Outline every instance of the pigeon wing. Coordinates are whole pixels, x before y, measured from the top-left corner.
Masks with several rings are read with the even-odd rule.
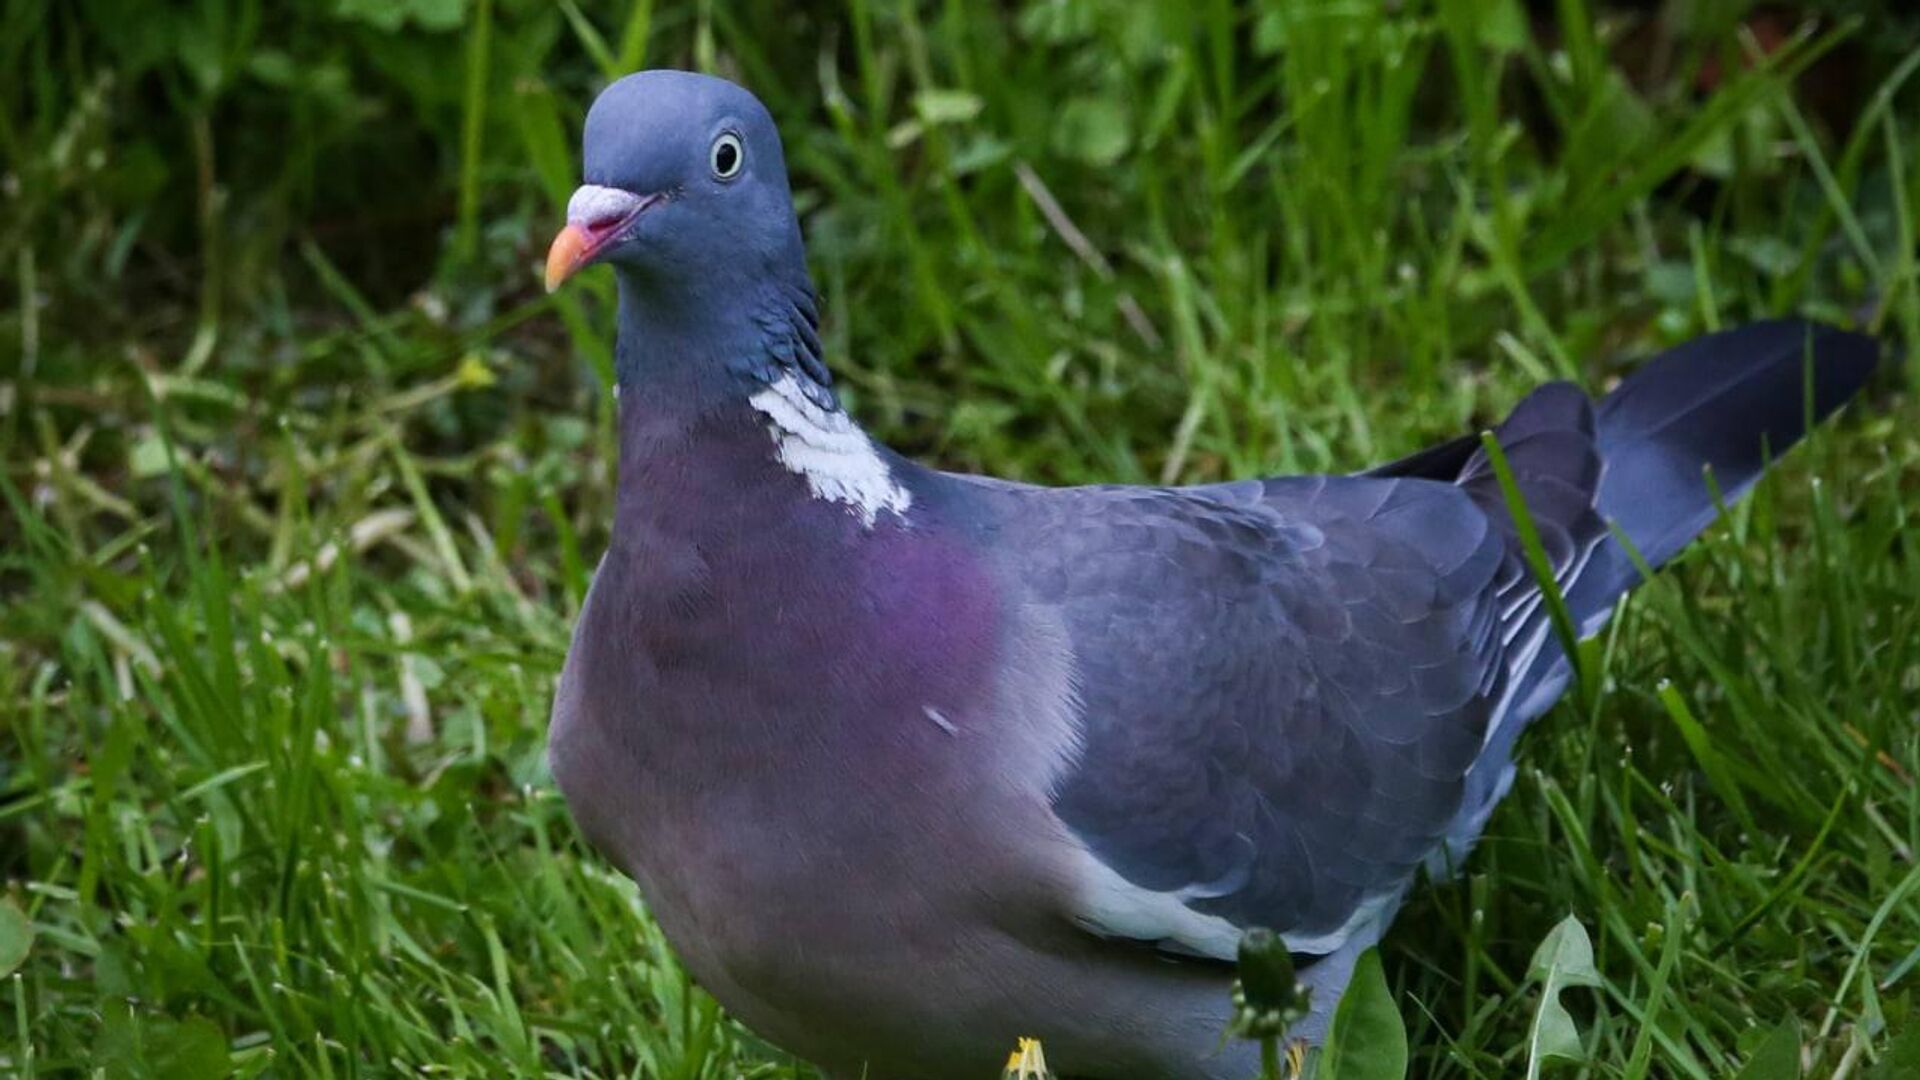
[[[1418,865],[1443,853],[1461,812],[1467,776],[1520,683],[1552,643],[1540,598],[1484,457],[1473,454],[1453,483],[1416,476],[1300,477],[1180,489],[1102,488],[1009,491],[1026,505],[1020,576],[1031,599],[1057,611],[1072,647],[1081,749],[1054,787],[1053,809],[1097,861],[1102,878],[1075,913],[1091,930],[1226,959],[1246,926],[1273,927],[1300,953],[1331,952],[1369,919],[1388,915]],[[1547,387],[1500,430],[1558,578],[1572,579],[1605,529],[1591,508],[1599,473],[1589,401],[1572,387]]]

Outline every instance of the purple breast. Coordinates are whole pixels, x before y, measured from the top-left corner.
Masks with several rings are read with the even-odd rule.
[[[989,578],[972,554],[950,540],[935,537],[922,530],[890,528],[883,524],[863,545],[867,549],[859,561],[856,592],[861,608],[858,633],[871,648],[886,653],[893,680],[927,697],[926,705],[957,709],[987,683],[999,613]]]
[[[987,568],[955,532],[942,528],[930,508],[914,506],[905,522],[887,512],[870,528],[845,506],[813,496],[804,479],[777,464],[764,426],[752,421],[686,446],[686,456],[630,462],[634,484],[614,558],[625,560],[633,629],[659,680],[646,697],[654,755],[673,756],[678,738],[731,736],[740,752],[787,763],[895,743],[908,754],[929,751],[928,735],[942,736],[928,709],[956,724],[990,696],[1003,618]]]

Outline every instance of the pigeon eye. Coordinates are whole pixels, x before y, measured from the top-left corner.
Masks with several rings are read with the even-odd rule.
[[[737,176],[741,169],[744,157],[742,144],[738,136],[730,131],[721,134],[713,143],[710,153],[710,165],[714,176],[724,181]]]

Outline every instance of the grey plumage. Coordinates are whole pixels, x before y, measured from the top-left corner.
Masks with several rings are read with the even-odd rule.
[[[581,618],[553,710],[553,770],[586,834],[635,879],[692,973],[750,1026],[847,1077],[986,1076],[1018,1035],[1039,1035],[1064,1073],[1089,1079],[1249,1076],[1252,1049],[1222,1043],[1232,949],[1245,927],[1271,926],[1301,955],[1316,1007],[1298,1033],[1318,1037],[1359,952],[1381,936],[1418,868],[1458,865],[1510,780],[1513,740],[1565,687],[1567,664],[1480,442],[1467,437],[1356,476],[1275,478],[1181,488],[1044,488],[926,470],[877,446],[841,411],[825,369],[776,132],[753,97],[718,79],[657,71],[617,82],[593,108],[586,135],[590,191],[548,263],[553,284],[592,260],[614,265],[620,286],[621,467],[614,537]],[[1625,545],[1658,566],[1713,520],[1709,467],[1730,497],[1748,488],[1768,461],[1859,388],[1874,364],[1870,340],[1799,323],[1767,323],[1702,339],[1650,363],[1597,403],[1568,383],[1541,387],[1496,430],[1579,632],[1594,632],[1640,574]],[[743,164],[723,172],[707,148],[737,138]]]

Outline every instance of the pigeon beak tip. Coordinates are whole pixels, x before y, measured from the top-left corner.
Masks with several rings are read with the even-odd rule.
[[[547,293],[553,293],[584,265],[590,255],[593,246],[586,232],[577,226],[570,224],[562,229],[552,242],[547,255],[544,274],[544,284]]]

